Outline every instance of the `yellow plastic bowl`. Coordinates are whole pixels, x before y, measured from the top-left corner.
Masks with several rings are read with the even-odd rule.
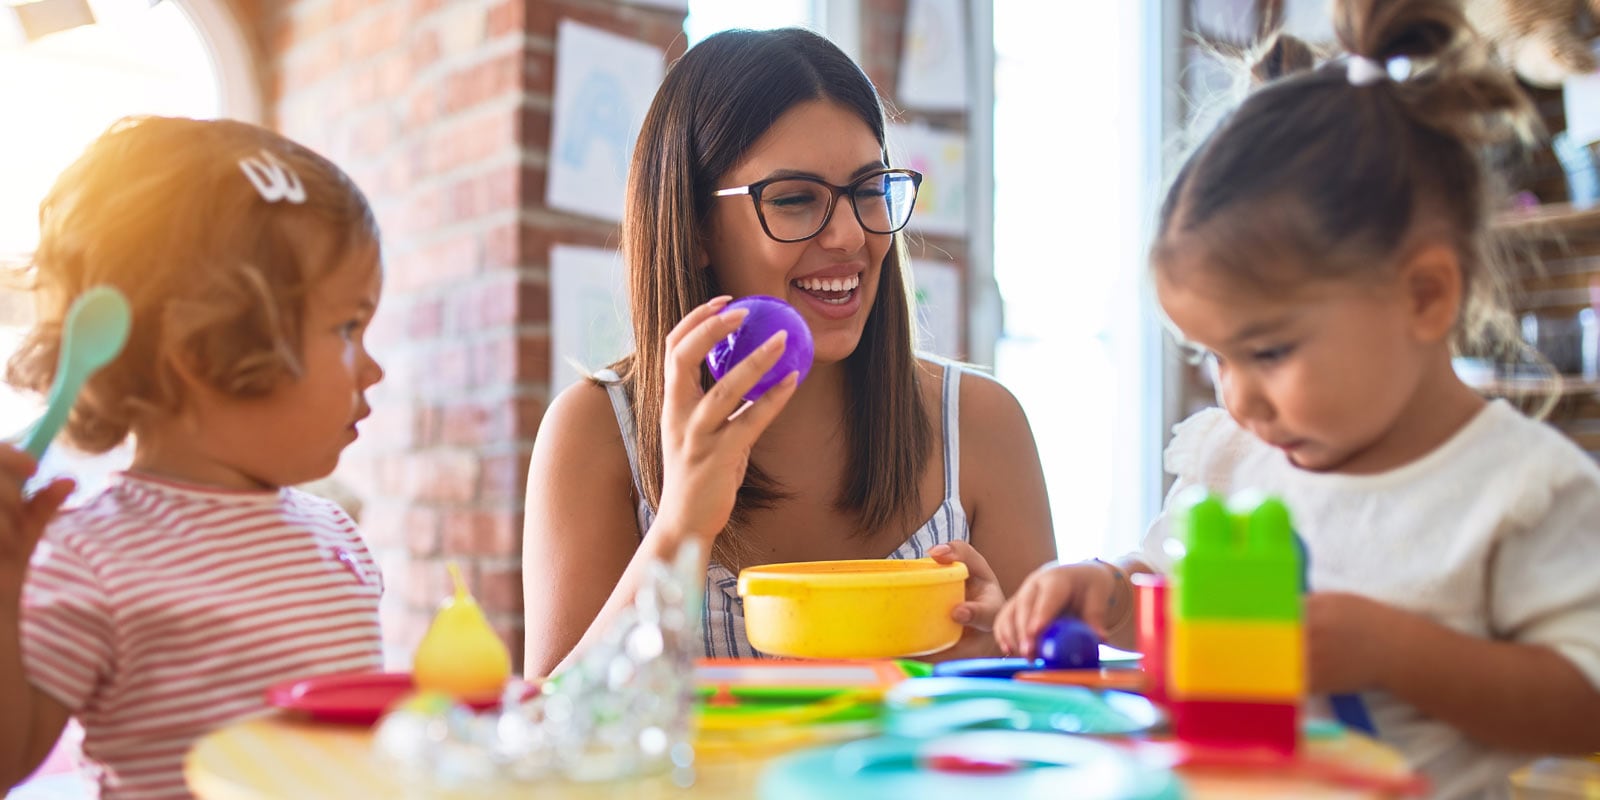
[[[967,568],[958,562],[943,566],[931,559],[880,559],[785,563],[742,569],[736,587],[743,601],[747,637],[754,649],[775,656],[827,659],[888,658],[922,655],[941,651],[956,643],[963,628],[948,615],[963,599]]]

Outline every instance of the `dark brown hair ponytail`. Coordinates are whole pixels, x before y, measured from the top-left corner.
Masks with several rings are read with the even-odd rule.
[[[1281,285],[1310,278],[1357,278],[1387,270],[1419,234],[1444,240],[1459,252],[1466,297],[1458,325],[1457,344],[1473,350],[1493,350],[1508,336],[1503,300],[1506,281],[1489,255],[1490,178],[1479,157],[1482,145],[1531,134],[1531,105],[1507,71],[1490,61],[1486,50],[1452,0],[1339,0],[1335,10],[1335,31],[1348,54],[1311,68],[1315,53],[1292,37],[1279,36],[1263,46],[1251,74],[1262,84],[1203,141],[1179,171],[1162,206],[1151,256],[1154,269],[1175,269],[1177,253],[1256,285]]]

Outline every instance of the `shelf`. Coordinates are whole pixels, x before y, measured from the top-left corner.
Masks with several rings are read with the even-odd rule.
[[[1514,378],[1497,378],[1484,382],[1469,382],[1468,386],[1481,394],[1491,397],[1518,397],[1558,395],[1562,397],[1573,397],[1583,395],[1600,395],[1600,380],[1588,379],[1575,375],[1562,375],[1554,379],[1542,377]]]
[[[1519,209],[1506,210],[1494,214],[1493,228],[1496,232],[1517,236],[1532,237],[1556,234],[1591,233],[1600,232],[1600,206],[1580,209],[1565,203],[1552,203],[1525,210]]]

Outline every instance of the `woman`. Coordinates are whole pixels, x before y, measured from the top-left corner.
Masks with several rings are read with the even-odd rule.
[[[631,600],[649,563],[694,538],[707,553],[706,656],[752,657],[734,587],[739,569],[760,564],[812,560],[932,556],[969,565],[968,601],[951,612],[968,634],[940,658],[996,653],[987,629],[1005,593],[1054,555],[1049,511],[1035,444],[1020,406],[999,383],[915,356],[906,279],[908,260],[896,235],[909,219],[920,175],[888,168],[883,111],[871,82],[835,45],[808,30],[722,32],[695,46],[669,71],[644,121],[630,171],[622,246],[630,277],[634,352],[594,379],[566,389],[549,407],[534,447],[528,488],[524,560],[528,675],[552,671]],[[814,334],[816,359],[803,385],[788,379],[735,417],[743,394],[782,352],[776,342],[713,385],[700,365],[712,345],[736,328],[741,315],[723,312],[726,296],[774,295],[795,306]]]

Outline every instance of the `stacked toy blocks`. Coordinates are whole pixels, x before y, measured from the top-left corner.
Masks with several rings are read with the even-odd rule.
[[[1198,490],[1186,496],[1174,518],[1174,532],[1185,550],[1174,566],[1170,593],[1167,688],[1174,735],[1179,741],[1206,747],[1262,747],[1292,755],[1297,745],[1299,711],[1306,688],[1306,674],[1300,558],[1287,508],[1277,499],[1240,495],[1227,505],[1219,496]]]

